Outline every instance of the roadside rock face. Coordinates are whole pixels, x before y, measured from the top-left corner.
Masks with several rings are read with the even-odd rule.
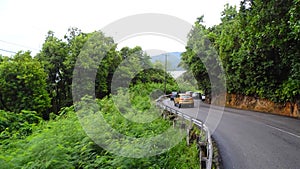
[[[264,99],[253,97],[241,95],[233,94],[226,94],[226,106],[246,110],[250,110],[254,111],[263,112],[281,115],[292,117],[300,118],[300,110],[299,102],[293,103],[288,102],[284,104],[276,103],[273,102],[266,99]]]

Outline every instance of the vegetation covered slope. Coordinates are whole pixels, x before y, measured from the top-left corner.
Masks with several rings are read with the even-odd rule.
[[[117,52],[116,45],[111,38],[105,36],[100,32],[86,34],[75,28],[70,30],[63,40],[55,37],[53,32],[49,31],[42,49],[34,58],[29,52],[20,52],[12,57],[0,56],[0,63],[0,165],[0,169],[15,168],[199,168],[198,151],[196,145],[186,146],[186,140],[175,135],[171,137],[179,139],[178,143],[171,147],[160,144],[156,146],[166,146],[162,154],[150,154],[141,158],[133,158],[108,151],[99,145],[83,126],[83,123],[90,124],[98,117],[103,116],[116,131],[127,136],[138,138],[150,138],[162,133],[167,129],[172,127],[171,121],[161,119],[158,112],[153,106],[154,100],[164,93],[165,87],[167,92],[179,89],[169,74],[165,74],[163,70],[151,66],[150,57],[146,55],[140,47],[130,48],[126,47]],[[74,110],[83,104],[80,100],[73,100],[72,89],[83,91],[94,88],[94,96],[78,95],[97,102],[97,112],[84,117],[84,122],[80,121],[79,115],[85,113]],[[72,87],[74,71],[77,59],[82,63],[80,68],[92,68],[97,70],[94,79],[81,88]],[[104,54],[100,63],[93,62],[97,55],[93,55],[99,47]],[[101,40],[96,43],[86,43],[91,36],[96,35]],[[96,136],[112,136],[111,132],[99,131]],[[111,85],[113,80],[119,85],[115,88]],[[130,146],[125,144],[121,147],[126,150]],[[84,47],[91,44],[92,50]],[[167,143],[168,139],[162,139],[163,143]],[[133,68],[138,71],[137,75],[133,72]],[[87,106],[87,111],[94,109]],[[147,118],[152,119],[147,122]]]
[[[216,78],[221,78],[226,79],[226,86],[228,93],[238,94],[252,96],[259,98],[265,98],[277,102],[284,102],[299,103],[300,97],[300,39],[299,35],[300,21],[299,8],[300,4],[300,0],[272,0],[267,2],[259,0],[242,0],[239,11],[234,7],[227,5],[222,13],[221,19],[221,23],[210,28],[206,28],[203,24],[203,16],[199,17],[190,33],[186,51],[182,55],[182,64],[193,72],[199,83],[199,87],[209,94],[214,86],[211,86],[209,78],[214,78],[213,73],[217,68],[210,66],[211,57],[214,53],[221,58],[217,60],[217,64],[222,65],[224,69],[224,76],[220,76],[216,75]],[[207,71],[211,73],[212,77],[209,77]]]
[[[30,125],[23,121],[24,117],[14,120],[23,125],[15,130],[19,132],[32,131],[25,137],[12,137],[8,138],[4,137],[5,132],[1,131],[1,138],[0,168],[90,168],[178,168],[199,168],[198,152],[195,143],[187,148],[185,139],[165,153],[159,155],[141,158],[132,158],[119,156],[111,153],[98,146],[85,132],[82,127],[74,110],[74,106],[63,108],[59,115],[48,121],[36,121],[35,125]],[[159,118],[149,124],[133,123],[126,120],[120,113],[110,98],[106,98],[96,101],[100,107],[100,111],[116,130],[123,133],[137,137],[151,137],[163,131],[171,126],[171,122]],[[138,97],[131,101],[140,109],[145,109],[139,101],[148,102],[148,98],[142,97]],[[1,112],[2,116],[10,113],[6,112]],[[13,124],[6,127],[11,127],[15,125]],[[104,135],[110,133],[101,133]]]

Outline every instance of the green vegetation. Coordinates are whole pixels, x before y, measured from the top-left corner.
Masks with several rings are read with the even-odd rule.
[[[0,158],[0,168],[199,168],[199,161],[197,152],[196,144],[192,144],[190,147],[186,146],[185,138],[177,145],[166,152],[156,156],[141,158],[131,158],[118,156],[108,152],[93,142],[93,140],[85,133],[77,116],[73,106],[64,108],[60,111],[60,115],[54,116],[52,120],[46,121],[42,121],[28,113],[26,121],[35,120],[35,125],[29,126],[33,133],[22,139],[13,137],[3,139],[0,145],[1,149]],[[150,137],[162,132],[171,126],[170,122],[158,117],[157,119],[150,123],[134,123],[124,119],[117,110],[111,98],[105,98],[101,100],[97,100],[101,113],[112,126],[121,133],[126,133],[126,135],[137,137]],[[18,122],[21,126],[15,130],[22,131],[28,129],[28,125],[22,125],[26,123],[21,118]],[[133,104],[143,110],[143,107],[139,107],[140,103],[138,103],[139,97],[132,99]],[[2,115],[9,116],[9,112],[2,112]],[[93,120],[91,117],[89,121]],[[5,124],[0,127],[5,126]]]
[[[32,58],[29,52],[19,52],[12,58],[4,58],[0,65],[0,109],[17,113],[21,112],[23,110],[30,110],[38,112],[40,115],[50,107],[50,99],[48,94],[46,90],[46,76],[47,76],[39,62]]]
[[[226,5],[221,18],[221,23],[210,28],[206,28],[203,24],[203,16],[199,17],[189,35],[187,49],[182,55],[182,64],[191,71],[193,72],[198,81],[199,87],[209,94],[215,86],[211,86],[207,70],[211,73],[211,79],[216,78],[226,78],[226,82],[227,92],[232,93],[246,95],[269,99],[276,102],[288,102],[297,103],[300,99],[300,56],[300,40],[299,33],[300,21],[299,8],[299,0],[274,0],[266,2],[259,0],[242,0],[239,11],[234,7]],[[224,66],[225,77],[221,77],[213,73],[219,71],[211,65],[212,61]],[[216,54],[220,55],[220,60],[212,60],[212,56]]]
[[[179,89],[173,78],[161,70],[157,70],[150,61],[150,57],[144,53],[140,47],[130,48],[126,47],[117,52],[116,45],[111,38],[105,37],[101,32],[83,33],[75,28],[71,28],[63,40],[55,37],[53,32],[49,31],[41,51],[33,58],[29,52],[20,52],[11,58],[0,55],[0,150],[0,168],[127,168],[199,168],[198,152],[196,144],[186,145],[185,137],[181,137],[173,128],[170,121],[161,119],[160,114],[153,104],[158,97],[164,94],[165,82],[166,77],[166,87],[167,93]],[[113,133],[104,129],[101,122],[97,124],[99,117],[103,117],[106,123],[119,133],[131,138],[146,138],[145,145],[150,145],[142,158],[132,158],[125,156],[124,152],[130,152],[141,151],[130,143],[112,140]],[[96,69],[95,80],[90,82],[90,76],[84,76],[81,81],[88,81],[85,86],[72,86],[74,73],[89,73],[88,69]],[[123,154],[105,149],[101,142],[120,143]],[[84,92],[95,88],[95,98],[88,96]],[[156,136],[166,132],[172,139],[170,140]],[[72,96],[71,88],[79,93],[77,97]],[[75,65],[80,68],[73,72]],[[97,59],[101,59],[100,63],[96,64]],[[107,139],[99,142],[100,138]],[[73,104],[73,97],[77,101]]]
[[[183,168],[199,168],[199,163],[196,145],[187,146],[184,140],[172,130],[168,132],[176,146],[169,150],[167,140],[162,137],[158,137],[161,143],[156,140],[145,140],[146,145],[156,145],[147,147],[150,155],[143,158],[132,158],[121,156],[115,152],[108,151],[97,144],[112,146],[116,145],[125,154],[130,151],[139,154],[140,150],[125,140],[102,139],[111,138],[121,138],[100,125],[99,116],[119,133],[133,138],[150,138],[166,132],[171,126],[170,122],[162,119],[153,105],[153,101],[165,92],[189,90],[195,90],[196,84],[206,95],[214,91],[218,94],[221,83],[213,84],[210,80],[219,79],[225,83],[229,93],[248,95],[269,99],[278,102],[285,102],[300,103],[300,48],[300,29],[299,0],[284,0],[264,2],[260,0],[243,0],[238,12],[235,7],[227,5],[222,14],[221,23],[208,29],[203,24],[203,16],[198,18],[190,33],[186,50],[182,55],[181,66],[187,68],[192,74],[187,73],[176,83],[172,77],[161,69],[163,65],[157,63],[153,65],[150,61],[150,57],[139,47],[130,48],[126,47],[118,51],[112,38],[106,37],[100,32],[84,33],[76,28],[70,28],[63,39],[55,37],[54,32],[49,31],[41,50],[36,56],[32,57],[29,51],[25,52],[21,51],[12,57],[0,56],[0,168]],[[156,146],[165,151],[161,155],[154,155],[149,151],[157,152]],[[220,76],[220,69],[218,65],[222,65],[226,76]],[[78,87],[73,83],[84,84]],[[219,55],[220,59],[212,57]],[[73,75],[81,77],[76,79]],[[192,79],[194,75],[197,82]]]
[[[198,88],[197,85],[197,81],[196,79],[191,72],[188,71],[184,73],[176,79],[176,80],[179,90],[180,91],[184,92],[185,91],[200,91],[196,89]]]

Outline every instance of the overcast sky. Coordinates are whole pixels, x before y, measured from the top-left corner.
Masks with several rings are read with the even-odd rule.
[[[4,52],[3,50],[14,52],[21,50],[31,50],[34,56],[40,50],[49,29],[53,31],[57,37],[62,38],[66,33],[68,28],[72,27],[76,27],[80,29],[84,32],[90,32],[101,29],[106,26],[122,18],[136,14],[151,13],[166,14],[174,16],[186,21],[192,25],[200,15],[204,15],[204,21],[207,26],[211,26],[220,23],[220,14],[226,3],[239,6],[240,0],[150,0],[87,0],[83,1],[69,0],[0,0],[0,20],[1,24],[0,29],[0,54],[5,55],[13,55],[13,53]],[[131,46],[136,44],[143,47],[143,49],[147,48],[170,51],[184,51],[184,45],[180,44],[165,43],[173,40],[161,38],[158,42],[157,37],[136,37],[130,39],[126,42],[122,42],[124,47],[126,45]],[[140,44],[146,40],[153,44]]]

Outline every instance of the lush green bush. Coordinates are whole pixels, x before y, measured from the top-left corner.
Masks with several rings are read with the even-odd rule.
[[[186,146],[185,139],[168,151],[159,155],[142,158],[136,158],[122,157],[111,153],[98,146],[86,133],[82,126],[82,121],[79,121],[73,106],[62,109],[59,116],[47,122],[40,123],[33,133],[24,139],[17,139],[7,138],[1,141],[0,164],[0,168],[108,168],[195,168],[199,168],[199,163],[197,151],[195,144],[190,147]],[[158,134],[162,132],[171,126],[170,122],[164,120],[159,117],[149,123],[140,123],[132,122],[123,117],[115,105],[113,98],[105,98],[96,102],[100,109],[99,111],[112,127],[120,132],[129,136],[140,137],[149,137]],[[146,110],[145,107],[141,109],[142,104],[137,103],[137,99],[143,102],[146,100],[136,96],[131,100],[138,110]],[[88,118],[91,122],[94,119]],[[8,144],[1,144],[5,141]],[[76,108],[81,105],[79,103]],[[108,135],[111,133],[103,133]],[[123,96],[119,94],[120,98]]]
[[[32,111],[27,111],[23,110],[19,113],[18,114],[11,112],[5,112],[7,111],[0,110],[0,140],[13,139],[25,138],[25,137],[30,135],[36,126],[37,125],[42,121],[41,117],[38,116],[36,112]]]
[[[9,58],[0,62],[0,109],[17,113],[21,112],[21,110],[27,110],[36,111],[40,116],[44,115],[45,111],[50,107],[50,99],[48,94],[46,90],[46,74],[43,69],[40,63],[31,57],[30,52],[18,52],[13,58]]]
[[[218,65],[222,65],[224,69],[224,75],[214,76],[217,78],[222,78],[226,79],[227,92],[269,99],[276,102],[286,102],[299,103],[300,97],[299,91],[300,85],[300,62],[299,51],[300,38],[299,33],[300,27],[299,16],[299,1],[291,0],[281,1],[271,0],[267,2],[259,0],[242,0],[238,11],[236,7],[226,5],[221,17],[221,23],[210,28],[206,28],[203,23],[203,17],[199,17],[189,35],[186,50],[182,55],[182,64],[184,63],[189,70],[193,72],[198,81],[199,87],[209,94],[213,84],[210,81],[213,77],[215,70],[213,65]],[[211,61],[211,54],[219,55],[220,59],[214,64]],[[209,72],[211,76],[207,76]]]

